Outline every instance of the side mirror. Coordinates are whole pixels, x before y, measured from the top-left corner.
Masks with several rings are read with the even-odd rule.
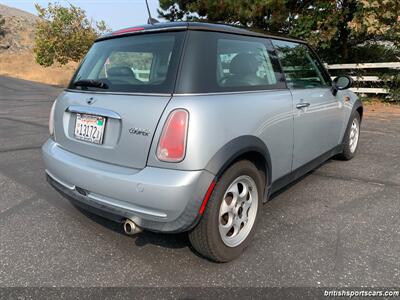
[[[353,80],[350,76],[346,75],[342,75],[335,78],[332,83],[332,92],[335,97],[336,95],[338,90],[344,90],[350,88],[353,84]]]

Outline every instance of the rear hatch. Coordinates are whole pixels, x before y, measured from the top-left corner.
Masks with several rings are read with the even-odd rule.
[[[69,88],[59,96],[55,108],[55,139],[58,144],[65,149],[76,154],[109,163],[140,169],[145,167],[149,151],[160,118],[171,97],[174,86],[183,43],[184,31],[172,32],[137,34],[101,40],[93,45],[71,82]]]

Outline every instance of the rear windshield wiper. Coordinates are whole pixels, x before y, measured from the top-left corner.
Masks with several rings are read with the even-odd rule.
[[[105,83],[97,80],[79,80],[73,83],[74,86],[87,87],[93,87],[103,89],[107,89],[109,88],[108,84]]]

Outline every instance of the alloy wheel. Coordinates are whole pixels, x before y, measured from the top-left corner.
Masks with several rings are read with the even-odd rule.
[[[258,193],[256,183],[251,177],[245,175],[237,178],[231,183],[225,193],[220,207],[219,216],[219,230],[221,238],[225,245],[229,247],[235,247],[241,244],[249,234],[255,222],[258,206]]]

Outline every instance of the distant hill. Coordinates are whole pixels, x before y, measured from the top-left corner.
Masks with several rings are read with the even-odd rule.
[[[34,30],[35,24],[38,19],[38,17],[34,15],[27,12],[0,4],[0,13],[5,19],[5,35],[0,37],[0,52],[8,51],[12,52],[16,52],[20,51],[29,50],[33,48],[34,36]]]
[[[33,51],[35,32],[35,25],[39,18],[31,13],[15,8],[0,4],[0,14],[5,18],[5,34],[0,36],[0,75],[3,75],[52,84],[65,85],[69,80],[77,64],[70,64],[66,66],[53,66],[48,68],[44,68],[36,64]]]

